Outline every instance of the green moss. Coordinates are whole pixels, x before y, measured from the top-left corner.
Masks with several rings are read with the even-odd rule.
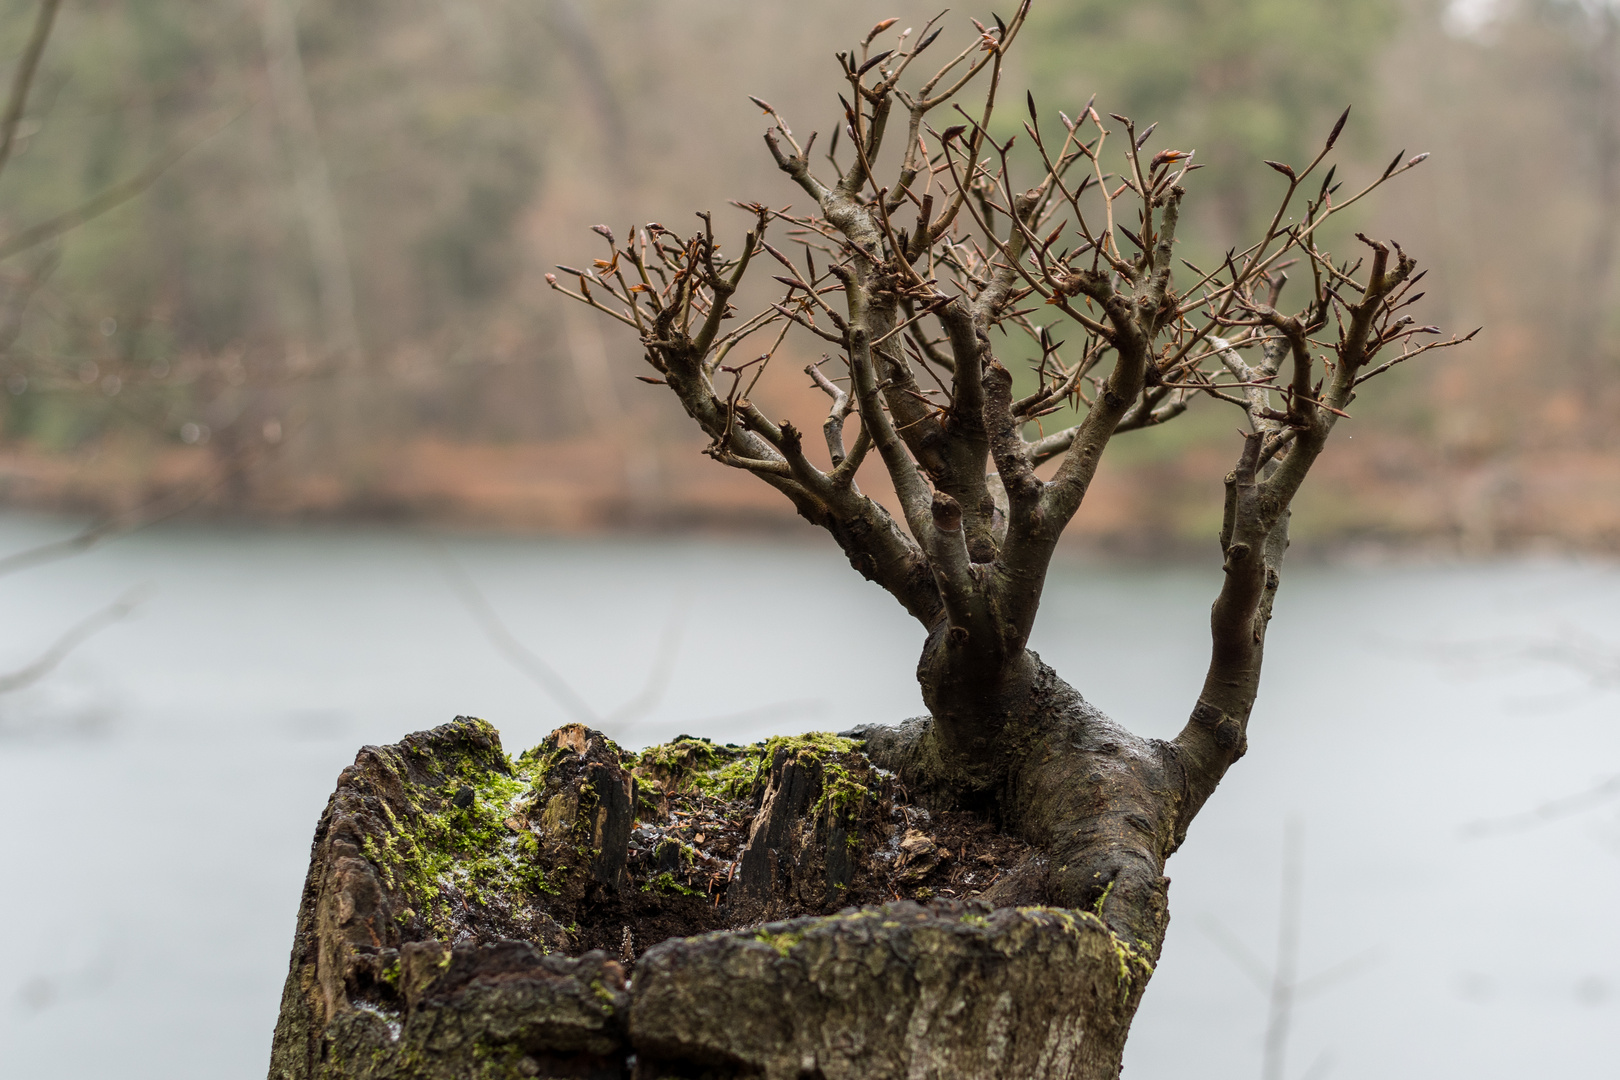
[[[570,752],[549,744],[542,744],[520,753],[514,764],[517,770],[542,780],[561,759]]]
[[[654,892],[669,895],[705,896],[703,892],[686,886],[677,881],[672,873],[666,871],[648,880],[641,888],[641,892]]]
[[[1114,886],[1115,882],[1111,880],[1106,885],[1093,906],[1092,910],[1094,914],[1101,918],[1104,906],[1111,893]]]
[[[1020,911],[1038,913],[1057,920],[1071,933],[1082,933],[1082,925],[1106,935],[1117,960],[1118,972],[1117,980],[1122,994],[1128,993],[1136,972],[1140,972],[1144,979],[1151,976],[1154,970],[1153,964],[1132,945],[1113,932],[1098,914],[1092,912],[1057,908],[1032,907],[1019,909]],[[1096,906],[1100,909],[1100,900]]]
[[[769,739],[763,745],[767,759],[773,759],[778,750],[786,750],[802,761],[819,761],[831,754],[844,754],[858,751],[863,745],[862,741],[824,732],[815,732],[797,736],[780,736]]]
[[[682,736],[669,743],[649,747],[635,757],[635,767],[663,779],[678,781],[686,776],[696,772],[707,772],[720,767],[735,756],[734,752],[705,739]]]
[[[536,861],[539,851],[538,839],[528,830],[514,831],[504,823],[515,814],[525,814],[532,805],[534,782],[543,778],[542,763],[555,763],[551,755],[524,754],[517,762],[485,752],[448,753],[441,761],[440,783],[426,790],[407,788],[411,800],[405,813],[396,813],[385,801],[380,807],[388,827],[376,838],[367,836],[362,849],[390,890],[404,891],[411,905],[400,920],[408,924],[418,911],[437,935],[448,938],[454,926],[452,903],[445,890],[452,889],[472,901],[485,905],[499,895],[520,900],[558,891]],[[458,808],[453,801],[463,786],[473,789],[471,805]]]
[[[729,800],[748,798],[752,795],[761,773],[761,761],[757,754],[736,759],[716,770],[706,773],[700,773],[690,777],[693,785],[707,794]]]
[[[780,955],[786,957],[792,948],[800,942],[804,936],[800,933],[788,932],[774,933],[765,928],[755,934],[755,939],[774,948]]]
[[[380,872],[384,882],[389,889],[396,889],[398,885],[394,872],[394,861],[384,857],[373,837],[367,836],[362,843],[362,853]]]
[[[848,818],[862,807],[869,793],[866,784],[854,776],[847,767],[837,760],[823,761],[822,780],[822,794],[812,809],[812,813],[821,814],[824,810],[831,817]]]
[[[1118,975],[1117,980],[1122,993],[1127,993],[1134,977],[1132,969],[1139,969],[1144,979],[1152,975],[1154,968],[1149,960],[1138,953],[1134,946],[1124,941],[1105,926],[1103,928],[1107,933],[1118,964]]]
[[[651,819],[655,817],[661,809],[657,801],[645,785],[636,785],[636,803],[635,810],[638,820],[644,818]]]
[[[594,996],[601,1002],[604,1015],[610,1015],[616,1007],[615,997],[611,991],[607,989],[600,979],[592,980],[590,985]]]
[[[802,764],[822,764],[842,770],[845,777],[849,777],[847,770],[828,759],[860,750],[861,742],[829,733],[819,732],[796,736],[779,736],[748,747],[721,747],[703,740],[682,740],[645,751],[642,759],[651,774],[655,763],[664,768],[673,760],[687,762],[676,783],[690,785],[708,794],[729,800],[751,798],[779,755]],[[835,809],[843,809],[865,794],[864,787],[852,781],[833,792],[831,784],[817,807],[817,812],[829,805],[828,794],[835,794]]]
[[[540,866],[543,851],[555,857],[559,848],[529,828],[510,828],[505,822],[514,817],[537,823],[544,808],[560,794],[555,771],[573,754],[547,742],[510,759],[493,749],[493,729],[478,720],[470,740],[436,756],[419,747],[383,762],[402,781],[407,801],[378,805],[386,826],[365,841],[364,853],[386,886],[409,905],[398,917],[406,927],[424,921],[437,937],[452,938],[464,902],[490,906],[498,899],[539,904],[541,894],[558,894],[571,869],[563,865]],[[859,751],[861,742],[827,733],[810,733],[739,747],[686,736],[631,756],[608,746],[649,782],[701,790],[731,800],[751,797],[779,758],[820,768],[824,787],[813,811],[834,817],[855,814],[870,796],[859,764],[840,757]],[[600,796],[589,784],[581,786],[566,815],[574,829],[560,849],[576,867],[600,857],[592,833]],[[697,897],[707,895],[678,879],[697,862],[697,850],[684,842],[678,850],[682,874],[662,873],[643,885],[644,892]],[[438,773],[427,787],[411,783],[406,778],[426,764]],[[468,806],[455,806],[457,794],[465,801],[470,787]],[[846,840],[853,849],[860,841],[852,835]]]

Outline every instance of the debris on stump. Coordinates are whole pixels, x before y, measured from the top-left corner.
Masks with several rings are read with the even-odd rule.
[[[386,747],[364,747],[342,775],[317,829],[272,1053],[271,1080],[353,1077],[651,1077],[654,1060],[707,1062],[713,1076],[775,1075],[789,1043],[802,1058],[821,1029],[812,1015],[788,1019],[787,1041],[773,1051],[752,1034],[747,1049],[720,1049],[713,1032],[679,1034],[654,1016],[682,994],[703,993],[700,972],[738,942],[773,941],[771,955],[788,962],[801,940],[838,939],[862,912],[905,911],[908,942],[919,918],[973,929],[939,938],[967,951],[944,965],[959,982],[1058,946],[1033,942],[1023,922],[1021,945],[995,946],[1005,907],[1043,903],[1044,861],[1025,844],[964,811],[936,813],[910,803],[899,779],[868,761],[856,739],[819,733],[736,747],[685,736],[634,754],[580,724],[558,729],[538,746],[511,759],[487,721],[463,718]],[[1123,948],[1094,917],[1061,913],[1059,935],[1080,933],[1086,948]],[[713,988],[715,997],[782,992],[797,976],[776,972],[755,987]],[[888,918],[860,931],[891,936]],[[692,983],[672,973],[690,965]]]

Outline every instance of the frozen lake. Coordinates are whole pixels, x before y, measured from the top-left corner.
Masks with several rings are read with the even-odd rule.
[[[383,743],[465,712],[491,719],[516,751],[572,717],[491,641],[454,575],[464,572],[515,638],[550,664],[611,735],[636,747],[689,731],[728,740],[897,720],[922,711],[912,674],[922,634],[895,603],[850,571],[829,542],[456,539],[377,529],[255,530],[166,526],[0,581],[0,672],[21,667],[81,618],[142,586],[140,609],[86,642],[46,679],[0,699],[0,1061],[6,1080],[262,1078],[313,828],[337,774],[363,743]],[[1129,1080],[1257,1076],[1268,1001],[1235,954],[1267,968],[1276,950],[1284,826],[1295,819],[1304,833],[1299,976],[1342,970],[1300,1001],[1291,1025],[1286,1077],[1613,1078],[1620,1060],[1620,614],[1620,567],[1565,560],[1451,566],[1299,567],[1284,574],[1248,756],[1231,773],[1170,863],[1172,929],[1125,1058]],[[1207,656],[1207,612],[1220,576],[1214,555],[1204,569],[1060,566],[1049,587],[1033,645],[1083,694],[1141,734],[1173,735],[1193,704]],[[60,523],[0,516],[0,555],[66,532]],[[610,717],[640,695],[655,701],[630,723]]]

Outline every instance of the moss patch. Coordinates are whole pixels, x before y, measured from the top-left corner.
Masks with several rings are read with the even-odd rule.
[[[704,892],[684,885],[677,881],[671,872],[663,872],[650,879],[640,887],[642,892],[656,892],[668,895],[705,896]]]
[[[703,739],[683,737],[671,743],[647,748],[638,759],[636,773],[661,781],[675,789],[695,789],[722,799],[733,800],[752,798],[780,754],[807,764],[825,764],[829,758],[858,751],[862,744],[857,740],[822,732],[795,736],[779,736],[751,746],[719,745]]]
[[[540,895],[558,892],[537,860],[538,846],[532,833],[510,827],[507,822],[532,804],[535,781],[544,774],[542,758],[526,755],[515,763],[503,755],[494,762],[479,754],[441,756],[438,784],[405,786],[407,810],[396,815],[386,802],[379,804],[388,826],[375,837],[367,836],[362,849],[388,888],[406,893],[411,905],[399,913],[402,922],[421,916],[439,937],[449,938],[456,923],[454,904],[458,897],[486,906],[498,901],[520,907],[531,906]]]

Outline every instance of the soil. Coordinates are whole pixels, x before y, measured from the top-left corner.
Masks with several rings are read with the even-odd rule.
[[[629,757],[637,793],[635,821],[630,833],[623,888],[596,892],[571,910],[571,936],[564,951],[574,955],[599,948],[629,965],[662,940],[896,901],[964,900],[998,895],[1013,880],[1021,884],[1011,902],[1040,903],[1039,859],[1023,841],[999,831],[994,824],[968,811],[933,812],[912,802],[898,779],[866,762],[855,741],[828,735],[811,735],[742,747],[685,736]],[[768,843],[760,816],[792,817],[785,845],[773,850],[773,886],[762,897],[740,887],[739,871],[751,839]],[[846,881],[831,889],[816,888],[827,855],[822,850],[834,830],[844,833],[843,847],[853,853]],[[810,775],[803,799],[811,808],[779,806],[786,775],[795,770]],[[841,815],[824,797],[828,772],[840,774],[848,796]]]
[[[961,900],[978,898],[1018,870],[1026,870],[1032,858],[1030,847],[971,813],[958,811],[935,814],[909,803],[899,785],[891,785],[863,823],[875,841],[838,903],[813,903],[798,894],[764,912],[752,907],[742,919],[737,905],[727,903],[727,891],[759,808],[747,800],[728,800],[695,790],[672,795],[667,817],[639,820],[632,834],[626,895],[586,905],[579,913],[579,933],[569,952],[598,948],[631,963],[659,941],[717,930],[743,929],[756,924],[904,900]],[[671,895],[654,884],[665,872],[698,895]],[[695,852],[696,859],[680,858],[682,848]]]

